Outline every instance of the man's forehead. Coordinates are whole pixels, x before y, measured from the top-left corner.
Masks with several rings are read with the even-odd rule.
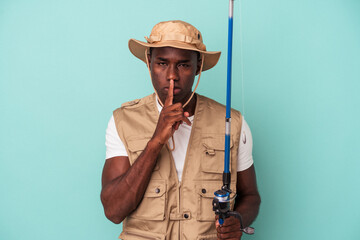
[[[159,59],[163,59],[174,58],[183,62],[184,61],[190,61],[194,60],[199,59],[199,52],[195,51],[177,48],[171,47],[162,47],[158,48],[153,48],[150,52],[152,58]]]

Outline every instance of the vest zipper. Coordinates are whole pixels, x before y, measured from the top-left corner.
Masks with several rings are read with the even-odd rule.
[[[198,115],[199,110],[200,102],[201,101],[199,96],[197,94],[196,96],[196,101],[197,99],[194,115],[194,117],[191,130],[190,136],[187,149],[186,152],[185,160],[183,168],[182,176],[182,180],[180,184],[182,184],[183,180],[185,179],[184,177],[185,171],[186,173],[189,152],[192,145],[194,131],[195,125],[197,121],[196,121],[198,117],[199,113]]]
[[[170,166],[171,164],[171,170],[174,174],[177,185],[177,192],[176,196],[177,206],[177,213],[180,213],[180,207],[181,209],[180,202],[180,192],[181,182],[179,182],[178,174],[176,170],[175,161],[173,157],[172,152],[169,148],[167,144],[166,147],[166,148],[168,151],[171,161]],[[179,225],[178,232],[178,239],[182,239],[180,238],[181,226],[181,221],[179,221],[178,227]]]
[[[182,183],[178,182],[178,203],[177,201],[178,207],[178,213],[180,213],[180,209],[181,207],[180,203],[180,199],[181,193],[180,195],[181,188],[180,190],[181,186],[181,184]],[[181,222],[183,221],[179,221],[178,239],[181,239],[182,229]]]
[[[180,198],[181,194],[180,193],[181,189],[180,191],[181,185],[181,183],[178,183],[178,188],[177,201],[178,209],[178,213],[180,213],[180,209],[181,207],[180,202]]]
[[[185,179],[186,171],[188,163],[188,157],[190,149],[192,145],[192,141],[194,132],[195,125],[198,114],[200,102],[202,100],[200,100],[198,95],[196,95],[196,104],[192,126],[189,140],[187,149],[186,151],[185,160],[182,173],[182,181],[177,183],[179,184],[179,188],[178,186],[179,195],[178,193],[179,199],[179,211],[180,209],[180,204],[182,204],[181,200],[181,187]],[[183,234],[182,232],[183,226],[182,222],[184,221],[180,221],[179,224],[179,229],[178,233],[179,233],[178,239],[182,239]]]

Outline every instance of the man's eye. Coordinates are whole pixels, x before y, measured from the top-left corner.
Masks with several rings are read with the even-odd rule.
[[[158,62],[158,65],[163,66],[167,65],[166,64],[165,62]]]
[[[187,64],[179,64],[179,67],[183,67],[187,68],[191,65]]]

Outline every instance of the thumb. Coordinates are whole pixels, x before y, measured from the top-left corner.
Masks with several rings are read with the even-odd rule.
[[[216,226],[216,228],[220,227],[220,225],[219,220],[216,220],[216,224],[215,222]]]

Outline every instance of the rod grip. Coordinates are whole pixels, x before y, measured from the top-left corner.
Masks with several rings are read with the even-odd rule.
[[[222,189],[231,192],[230,188],[231,176],[230,172],[223,172],[223,185]]]

